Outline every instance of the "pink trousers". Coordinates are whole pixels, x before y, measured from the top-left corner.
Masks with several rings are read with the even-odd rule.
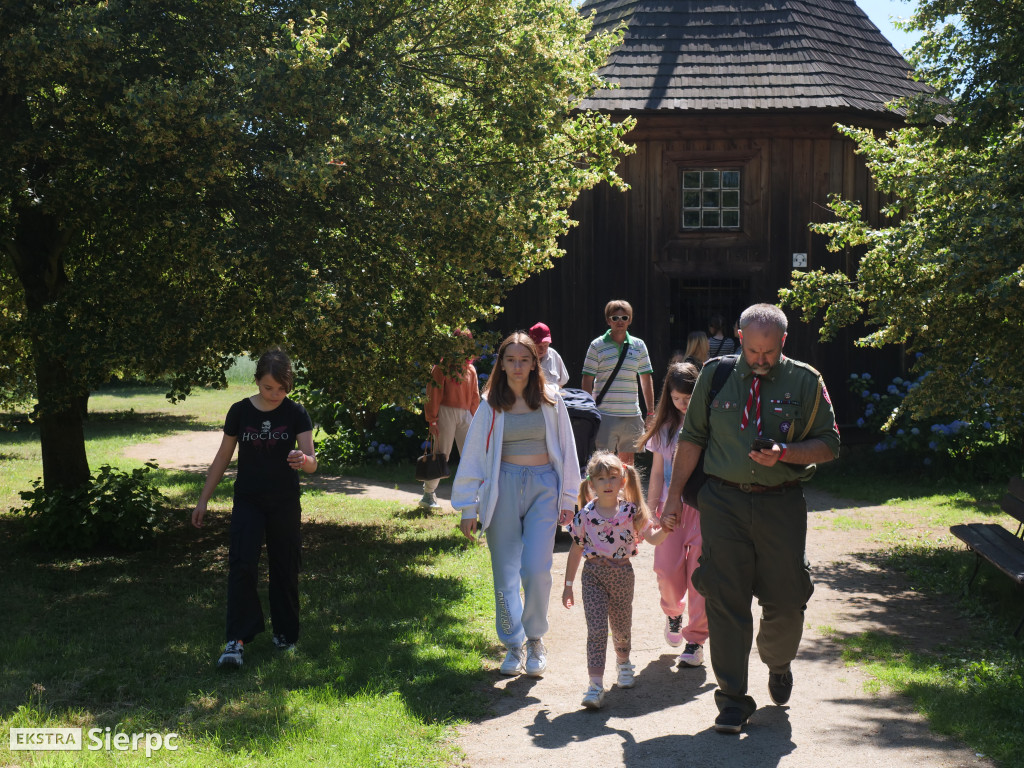
[[[698,510],[683,503],[680,523],[663,542],[655,547],[654,570],[657,576],[661,598],[661,607],[666,616],[678,616],[686,613],[686,620],[682,628],[682,634],[685,642],[703,645],[708,638],[708,624],[705,611],[705,598],[693,587],[692,574],[697,568],[702,549],[702,543]]]

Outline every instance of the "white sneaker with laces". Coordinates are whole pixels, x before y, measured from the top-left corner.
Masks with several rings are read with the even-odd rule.
[[[227,641],[224,651],[217,662],[217,667],[225,669],[240,668],[243,664],[243,641],[239,640]]]
[[[531,677],[541,677],[547,668],[546,649],[541,639],[527,640],[526,648],[527,658],[526,657],[525,670],[526,674]]]
[[[683,640],[682,631],[682,614],[675,616],[667,616],[664,634],[667,643],[672,647],[677,647],[681,645]]]
[[[584,695],[581,703],[583,707],[594,710],[601,709],[603,704],[606,693],[605,689],[597,684],[591,683]]]
[[[704,657],[702,646],[696,643],[687,643],[683,651],[678,657],[677,661],[680,666],[688,666],[693,667],[702,666]]]
[[[500,674],[508,676],[516,676],[522,674],[524,671],[525,649],[520,646],[515,648],[509,648],[505,658],[500,667]]]
[[[631,688],[635,686],[635,665],[627,661],[628,662],[616,663],[617,675],[617,685],[621,688]]]
[[[421,498],[419,505],[420,508],[436,511],[441,509],[441,506],[438,501],[434,492],[425,492]]]

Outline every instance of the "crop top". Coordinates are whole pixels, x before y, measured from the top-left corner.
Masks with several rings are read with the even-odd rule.
[[[539,408],[526,413],[516,414],[506,412],[504,416],[504,429],[502,439],[502,456],[517,456],[547,454],[544,416]]]

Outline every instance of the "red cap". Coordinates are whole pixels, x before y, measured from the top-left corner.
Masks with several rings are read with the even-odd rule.
[[[546,324],[539,322],[530,327],[529,334],[533,341],[538,344],[541,343],[551,343],[551,336],[549,327]]]

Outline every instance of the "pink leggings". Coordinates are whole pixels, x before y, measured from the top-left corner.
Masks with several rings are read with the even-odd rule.
[[[588,629],[587,646],[588,674],[595,676],[604,674],[609,624],[611,628],[613,646],[618,658],[628,658],[631,648],[632,605],[634,590],[634,572],[629,560],[611,560],[601,557],[594,557],[586,560],[583,567],[581,579],[583,605]]]

